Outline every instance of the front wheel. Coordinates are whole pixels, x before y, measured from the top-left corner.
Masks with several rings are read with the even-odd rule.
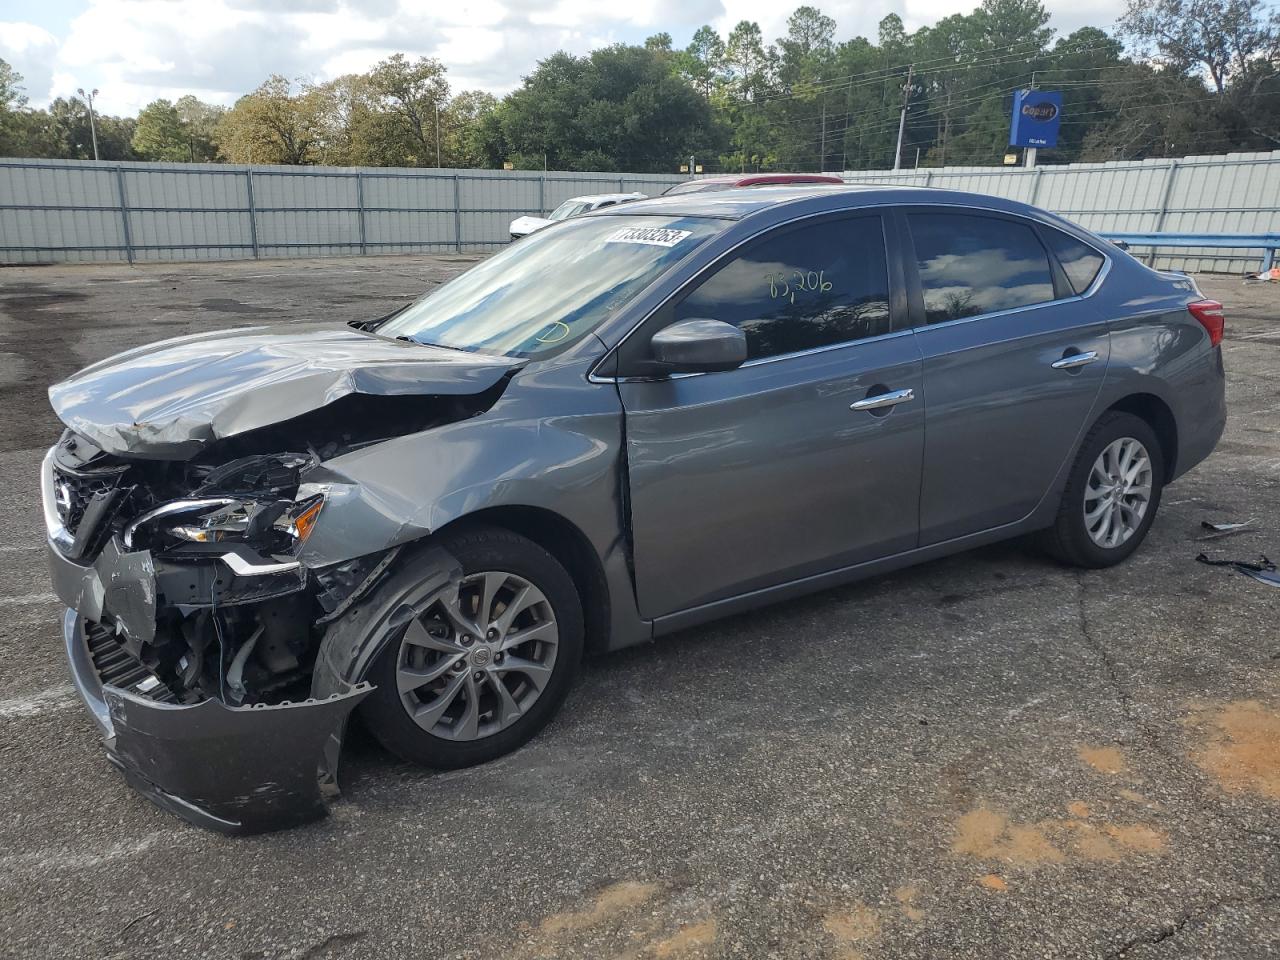
[[[1147,422],[1131,414],[1115,411],[1103,415],[1086,436],[1070,473],[1054,526],[1045,531],[1041,540],[1048,552],[1065,563],[1086,568],[1100,568],[1120,563],[1132,554],[1144,540],[1158,510],[1163,485],[1164,465],[1158,439]]]
[[[485,527],[445,537],[443,545],[462,567],[462,582],[431,597],[411,612],[367,676],[377,687],[360,707],[367,726],[383,745],[401,758],[436,768],[459,768],[492,760],[523,745],[551,720],[570,688],[582,655],[584,630],[581,604],[570,575],[549,553],[531,541],[509,531]]]

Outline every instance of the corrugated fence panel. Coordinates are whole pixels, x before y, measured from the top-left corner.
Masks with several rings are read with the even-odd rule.
[[[657,174],[165,164],[0,159],[0,262],[161,261],[489,250],[508,242],[510,221],[521,215],[547,213],[572,196],[633,191],[655,196],[684,177]],[[1045,207],[1098,232],[1280,232],[1280,151],[1212,156],[1025,168],[977,167],[844,172],[846,182],[940,187],[996,195]],[[1133,251],[1160,267],[1238,272],[1256,269],[1260,258],[1254,250],[1167,250],[1152,258],[1149,251]]]

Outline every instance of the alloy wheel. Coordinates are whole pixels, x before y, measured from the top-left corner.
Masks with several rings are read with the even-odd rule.
[[[1108,444],[1098,456],[1090,472],[1084,495],[1083,513],[1086,529],[1092,541],[1102,548],[1114,548],[1128,541],[1140,528],[1151,501],[1153,472],[1151,458],[1145,446],[1133,437],[1121,437]]]
[[[456,741],[473,741],[496,734],[521,718],[541,695],[554,672],[559,636],[554,610],[541,590],[528,580],[506,571],[484,571],[465,576],[455,591],[440,595],[410,620],[401,641],[396,674],[402,704],[417,725],[434,736]]]

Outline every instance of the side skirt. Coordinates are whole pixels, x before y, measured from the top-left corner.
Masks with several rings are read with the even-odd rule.
[[[1045,527],[1047,523],[1038,510],[1029,517],[1014,523],[943,542],[796,580],[666,615],[654,620],[654,636],[661,636],[770,604],[847,584],[988,544],[1013,538]]]

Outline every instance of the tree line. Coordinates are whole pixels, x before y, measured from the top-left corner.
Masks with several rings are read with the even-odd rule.
[[[984,0],[978,8],[908,33],[897,14],[884,17],[875,36],[838,40],[836,22],[811,5],[796,8],[782,37],[767,43],[758,24],[743,20],[725,36],[705,25],[682,50],[663,32],[638,45],[615,44],[578,57],[561,51],[539,62],[518,88],[501,99],[480,91],[452,92],[444,65],[432,58],[396,54],[367,71],[321,82],[273,76],[228,109],[192,97],[154,101],[133,117],[96,116],[99,156],[107,160],[494,168],[672,172],[691,155],[707,170],[862,170],[892,166],[904,106],[902,165],[994,164],[1005,154],[1013,91],[1030,87],[1062,91],[1064,103],[1059,145],[1041,156],[1044,161],[1107,160],[1280,148],[1280,16],[1256,0],[1131,0],[1112,32],[1089,26],[1057,38],[1040,0]],[[0,156],[92,158],[89,108],[78,98],[57,98],[46,109],[29,109],[18,73],[0,59]]]

